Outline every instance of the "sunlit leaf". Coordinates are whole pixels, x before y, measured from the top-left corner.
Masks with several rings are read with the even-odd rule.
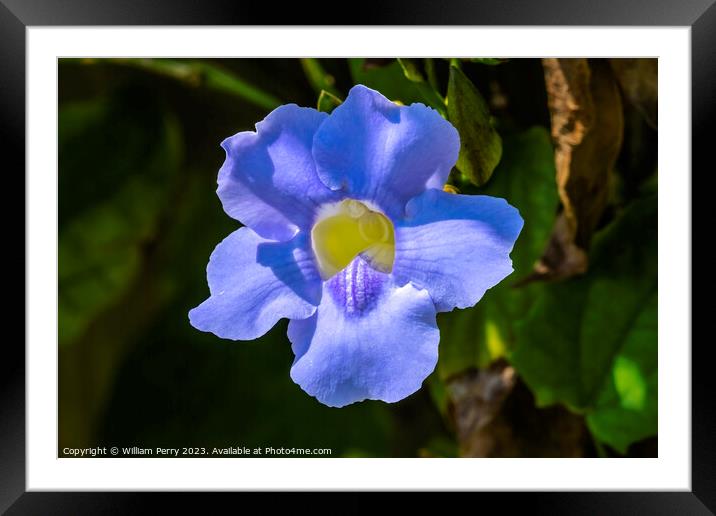
[[[518,330],[518,347],[510,358],[513,364],[533,391],[540,406],[561,402],[578,412],[586,414],[589,427],[598,439],[623,452],[630,443],[656,433],[657,317],[657,297],[656,198],[635,202],[616,220],[597,235],[590,256],[590,270],[586,275],[547,286]]]

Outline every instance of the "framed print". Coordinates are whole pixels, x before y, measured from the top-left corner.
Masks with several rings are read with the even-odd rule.
[[[0,5],[3,136],[8,175],[24,170],[24,252],[25,272],[25,347],[9,339],[3,377],[2,508],[14,513],[106,511],[107,503],[134,505],[154,491],[406,491],[532,492],[509,500],[552,513],[628,512],[635,504],[654,513],[707,514],[716,507],[708,347],[691,337],[691,168],[706,168],[706,136],[713,124],[715,6],[660,1],[646,12],[637,2],[607,3],[598,10],[574,2],[524,6],[456,3],[435,13],[426,2],[357,11],[353,26],[299,25],[309,12],[293,6],[273,17],[243,6],[135,5],[131,2],[22,3],[6,0]]]

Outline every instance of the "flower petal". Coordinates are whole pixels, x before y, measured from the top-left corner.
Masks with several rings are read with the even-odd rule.
[[[217,193],[227,214],[241,222],[263,237],[276,240],[287,240],[293,237],[299,229],[307,229],[312,221],[317,204],[338,199],[336,194],[327,188],[318,178],[311,150],[314,134],[327,115],[310,108],[302,108],[290,103],[277,108],[256,126],[256,132],[241,132],[221,142],[226,154],[226,159],[219,172]]]
[[[408,284],[401,287],[394,284],[390,276],[373,269],[359,256],[344,270],[325,283],[321,303],[314,315],[306,320],[293,320],[289,323],[288,334],[296,357],[291,370],[291,377],[305,391],[326,405],[339,407],[367,399],[396,402],[417,391],[426,377],[434,370],[437,361],[439,336],[434,306],[427,292]]]
[[[311,316],[320,302],[321,292],[321,281],[315,266],[308,240],[302,232],[289,242],[276,242],[263,239],[247,228],[241,228],[231,234],[218,245],[212,254],[207,269],[207,275],[211,296],[189,313],[190,322],[196,329],[213,333],[220,337],[235,340],[251,340],[263,335],[281,318],[305,318]]]
[[[390,217],[402,217],[408,200],[429,188],[441,188],[457,159],[459,148],[459,137],[455,128],[434,110],[421,104],[398,106],[379,93],[364,86],[358,85],[351,89],[347,98],[320,127],[314,137],[313,152],[319,177],[332,190],[341,190],[347,195],[356,199],[372,201]]]
[[[456,195],[433,189],[410,201],[406,210],[408,216],[396,224],[396,252],[393,274],[400,285],[411,281],[417,286],[428,290],[439,312],[472,306],[479,301],[487,289],[493,287],[513,271],[509,255],[522,228],[523,221],[517,209],[508,204],[504,199],[486,196]]]

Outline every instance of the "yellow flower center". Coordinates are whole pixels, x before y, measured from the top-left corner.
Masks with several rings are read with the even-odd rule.
[[[315,224],[311,232],[312,246],[322,278],[326,280],[345,268],[359,253],[374,268],[382,272],[391,272],[394,260],[395,248],[394,228],[390,220],[383,214],[373,210],[360,201],[349,199],[326,208]]]

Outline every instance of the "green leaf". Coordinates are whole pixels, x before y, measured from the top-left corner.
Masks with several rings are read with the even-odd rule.
[[[521,133],[506,133],[504,142],[505,154],[488,184],[484,188],[474,189],[476,193],[504,198],[519,210],[525,222],[511,255],[515,271],[500,284],[490,289],[475,307],[440,314],[438,319],[441,331],[441,351],[438,370],[441,377],[446,378],[472,367],[484,367],[497,358],[504,356],[514,347],[515,324],[527,311],[541,287],[538,283],[515,289],[513,284],[531,273],[534,262],[539,258],[550,236],[559,201],[556,186],[552,144],[547,130],[541,127],[534,127]]]
[[[307,79],[315,91],[320,94],[323,90],[337,97],[339,93],[338,89],[335,86],[335,78],[325,70],[318,59],[312,58],[302,58],[300,61]]]
[[[433,58],[425,58],[425,69],[428,83],[430,84],[435,91],[440,92],[440,88],[439,83],[435,61]],[[443,104],[445,103],[443,99]]]
[[[397,61],[401,65],[404,75],[410,80],[414,82],[423,82],[425,79],[422,74],[419,68],[419,65],[415,59],[403,58],[398,58]]]
[[[325,90],[321,90],[318,100],[317,105],[317,110],[323,112],[330,113],[338,106],[344,102],[336,96]]]
[[[212,89],[237,96],[255,105],[271,111],[283,103],[281,100],[248,82],[234,73],[215,65],[210,65],[205,61],[193,63],[191,66],[202,79],[202,84],[207,88]]]
[[[437,371],[441,380],[446,380],[457,374],[474,367],[481,367],[490,362],[493,357],[488,353],[485,335],[485,312],[480,308],[474,307],[462,310],[456,309],[450,312],[439,313],[437,319],[440,330],[440,350]],[[498,352],[497,357],[502,353]]]
[[[426,103],[440,112],[442,116],[447,116],[445,101],[429,82],[428,83],[420,70],[419,65],[415,59],[399,58],[397,60],[401,67],[406,78],[413,83]]]
[[[508,59],[502,58],[470,58],[469,61],[482,64],[492,66],[498,65],[508,61]]]
[[[657,249],[656,244],[657,220],[656,197],[634,203],[596,237],[590,257],[590,270],[586,275],[546,287],[518,331],[518,346],[511,358],[513,364],[533,391],[539,405],[563,403],[573,410],[586,415],[588,424],[597,439],[624,453],[629,444],[657,432]]]
[[[485,184],[490,178],[502,155],[502,144],[500,136],[493,125],[487,104],[477,89],[467,76],[457,66],[450,66],[450,73],[448,87],[448,118],[460,133],[461,147],[456,166],[465,179],[478,186]]]
[[[422,95],[415,86],[415,83],[411,81],[406,77],[400,64],[397,60],[385,66],[377,67],[370,67],[366,66],[366,60],[362,58],[352,58],[348,60],[352,79],[355,84],[362,84],[381,93],[391,100],[407,105],[417,102],[425,102]]]
[[[72,208],[60,207],[60,231],[58,247],[59,313],[59,341],[63,346],[73,341],[87,329],[95,317],[123,295],[141,268],[144,246],[150,244],[158,229],[159,217],[169,190],[167,186],[169,175],[177,169],[181,154],[181,138],[176,121],[157,110],[136,106],[137,110],[122,108],[124,101],[110,102],[101,99],[67,106],[59,113],[60,141],[60,186],[62,202]],[[103,182],[97,182],[85,174],[97,166],[103,166]],[[84,188],[85,183],[98,184],[99,191]],[[77,212],[75,205],[85,207]]]
[[[555,167],[552,140],[548,130],[540,126],[535,126],[525,131],[516,133],[510,132],[505,133],[503,156],[490,181],[482,188],[476,191],[481,194],[505,198],[508,202],[519,210],[525,223],[511,255],[515,272],[507,279],[512,283],[530,274],[534,264],[541,256],[550,237],[555,219],[559,201],[555,176]]]

